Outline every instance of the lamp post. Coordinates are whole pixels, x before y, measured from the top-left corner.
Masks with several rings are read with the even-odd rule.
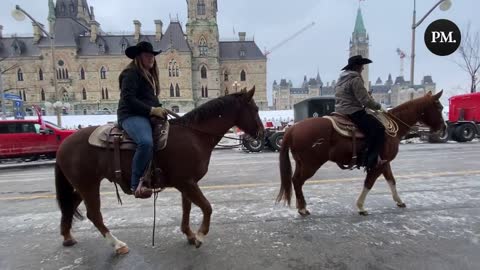
[[[37,21],[29,14],[18,5],[17,4],[12,12],[12,16],[15,20],[19,21],[23,21],[26,15],[50,40],[50,44],[52,67],[52,72],[54,88],[56,102],[53,104],[57,104],[57,106],[53,106],[55,109],[57,117],[57,125],[61,127],[61,111],[63,106],[59,106],[58,102],[61,102],[59,97],[58,90],[56,73],[55,64],[55,57],[54,34],[50,35],[41,25],[38,21]]]
[[[2,103],[1,105],[2,117],[1,115],[2,120],[5,120],[6,118],[6,108],[5,104],[4,93],[2,77],[2,72],[3,72],[1,68],[0,69],[0,99]]]
[[[416,18],[416,0],[414,0],[413,19],[412,26],[412,33],[411,56],[410,77],[410,84],[413,88],[414,84],[414,72],[415,50],[415,39],[416,29],[426,18],[429,15],[439,6],[442,11],[446,11],[450,8],[452,4],[451,0],[441,0],[436,3],[417,23]]]

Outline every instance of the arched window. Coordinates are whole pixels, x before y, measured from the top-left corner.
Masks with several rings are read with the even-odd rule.
[[[22,97],[23,101],[27,101],[26,96],[25,90],[22,90]]]
[[[209,87],[205,86],[205,97],[208,97],[208,88]]]
[[[80,71],[80,80],[85,80],[85,71],[83,67],[82,67]]]
[[[203,79],[207,79],[207,70],[205,66],[202,66],[201,69],[201,78]]]
[[[42,81],[44,80],[43,72],[41,68],[40,68],[38,73],[39,77],[39,80]]]
[[[83,100],[87,100],[87,93],[85,89],[86,88],[83,88],[82,93],[82,98]]]
[[[169,77],[172,77],[172,67],[170,62],[169,65],[168,69]]]
[[[208,88],[209,87],[205,86],[206,87],[202,86],[202,96],[203,98],[207,98],[208,96]]]
[[[170,97],[174,97],[175,93],[174,87],[172,83],[170,86]]]
[[[102,98],[100,99],[104,100],[105,98],[105,91],[103,87],[102,90]]]
[[[179,68],[175,60],[171,60],[169,63],[168,68],[169,73],[169,77],[179,77]]]
[[[199,45],[200,56],[207,56],[208,52],[208,45],[205,38],[202,36],[200,40]]]
[[[242,81],[246,81],[246,74],[245,70],[242,70],[240,76],[240,80]]]
[[[179,68],[177,65],[175,69],[176,77],[179,77]]]
[[[45,92],[43,88],[41,90],[41,101],[45,101]]]
[[[229,75],[227,71],[224,71],[224,81],[228,81],[229,79]]]
[[[87,113],[87,109],[83,109],[83,114],[86,115]]]
[[[105,99],[107,99],[108,101],[109,97],[108,88],[105,88]]]
[[[100,70],[100,78],[102,79],[106,79],[106,68],[102,66]]]
[[[69,77],[68,70],[69,69],[65,68],[65,79],[68,79]]]
[[[198,0],[197,7],[197,15],[205,15],[206,8],[204,0]]]
[[[62,91],[63,95],[62,95],[63,97],[63,101],[68,102],[69,100],[69,96],[67,90],[63,89],[63,93]]]
[[[20,69],[18,69],[17,74],[17,80],[20,81],[24,81],[23,75],[23,71]]]
[[[175,89],[175,95],[176,97],[180,97],[180,89],[178,84],[177,82]]]
[[[201,91],[201,97],[205,97],[205,90],[204,86],[202,86]]]

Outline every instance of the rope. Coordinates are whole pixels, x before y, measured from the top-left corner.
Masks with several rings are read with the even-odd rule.
[[[152,246],[155,246],[155,236],[156,218],[156,200],[157,202],[159,192],[155,192],[153,198],[153,208],[154,212],[153,221],[152,240]]]

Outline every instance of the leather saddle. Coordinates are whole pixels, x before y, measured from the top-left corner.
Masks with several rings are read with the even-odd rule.
[[[119,139],[119,146],[121,150],[136,150],[136,144],[124,130],[116,123],[114,124],[108,124],[97,127],[92,133],[89,137],[88,141],[90,145],[102,148],[113,148],[114,142],[117,139]],[[160,128],[157,132],[154,127],[154,132],[153,136],[154,141],[155,151],[159,151],[164,149],[166,147],[167,143],[169,129],[169,125],[168,121],[164,121]]]
[[[325,118],[331,121],[334,128],[339,134],[346,137],[365,138],[365,136],[350,119],[348,116],[338,113],[334,112],[329,116],[325,116],[322,118]]]

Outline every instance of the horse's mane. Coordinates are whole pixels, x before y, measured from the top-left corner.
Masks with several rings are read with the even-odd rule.
[[[422,97],[421,97],[411,100],[405,102],[397,106],[390,110],[391,113],[397,115],[406,112],[415,111],[419,111],[418,109],[424,106],[431,100],[430,96],[426,95]]]
[[[179,124],[183,125],[194,124],[226,113],[230,109],[234,107],[238,102],[240,97],[244,93],[235,93],[224,96],[211,100],[187,113],[183,116],[179,118],[169,120],[170,124]]]

